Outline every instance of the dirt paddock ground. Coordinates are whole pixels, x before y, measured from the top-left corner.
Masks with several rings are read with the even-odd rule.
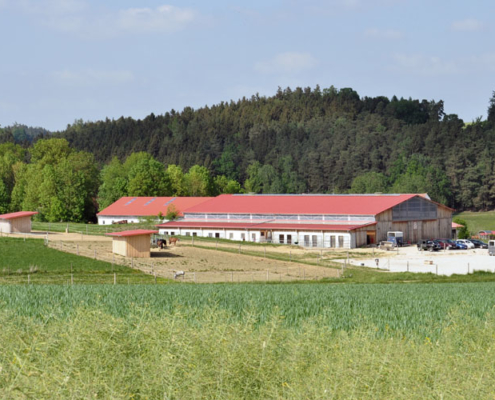
[[[173,278],[176,271],[184,271],[185,275],[178,277],[181,281],[202,283],[225,282],[316,280],[324,278],[334,278],[340,276],[340,270],[333,267],[302,264],[295,261],[282,261],[256,256],[221,251],[222,245],[217,251],[213,244],[201,244],[201,247],[193,247],[190,242],[181,242],[176,246],[169,246],[165,249],[152,249],[150,258],[131,259],[112,254],[112,237],[84,235],[76,233],[58,233],[34,232],[30,234],[17,234],[8,236],[48,239],[49,247],[59,250],[117,264],[126,265],[144,272],[167,278]],[[277,247],[271,247],[269,251],[273,253],[286,254],[290,252],[294,257],[304,255],[304,249]],[[260,247],[242,245],[246,251],[254,249],[260,251]]]

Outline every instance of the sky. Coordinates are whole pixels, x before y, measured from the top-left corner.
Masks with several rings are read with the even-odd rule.
[[[0,127],[17,123],[41,127],[54,131],[64,129],[76,120],[92,121],[124,117],[143,118],[152,113],[158,115],[174,109],[179,111],[186,107],[198,108],[257,94],[273,96],[278,87],[352,88],[362,96],[393,96],[417,99],[443,100],[446,114],[456,114],[467,122],[486,115],[489,100],[495,88],[495,25],[489,22],[495,13],[495,2],[491,0],[317,0],[183,1],[161,0],[0,0]]]

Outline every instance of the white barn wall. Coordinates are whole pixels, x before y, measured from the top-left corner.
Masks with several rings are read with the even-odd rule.
[[[299,246],[304,246],[304,236],[309,235],[309,247],[313,247],[312,235],[317,237],[316,247],[321,247],[330,248],[331,236],[335,237],[335,248],[354,248],[356,241],[354,233],[344,232],[335,232],[299,231],[288,231],[277,230],[272,232],[272,243],[279,243],[280,234],[284,236],[284,244],[287,244],[287,234],[292,236],[291,244],[297,242]],[[231,229],[227,229],[219,228],[215,229],[209,228],[200,229],[184,228],[165,228],[161,227],[158,234],[172,236],[176,235],[185,236],[194,236],[194,234],[199,237],[210,237],[215,238],[217,233],[220,239],[228,239],[238,241],[243,241],[242,235],[245,234],[244,238],[246,242],[252,242],[252,234],[255,234],[255,242],[260,242],[261,230]],[[343,246],[340,247],[338,237],[343,236]]]

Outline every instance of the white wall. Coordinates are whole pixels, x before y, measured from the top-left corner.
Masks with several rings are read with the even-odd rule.
[[[0,232],[5,233],[11,233],[11,225],[9,221],[7,220],[0,220]]]
[[[129,224],[130,223],[137,223],[141,222],[144,218],[145,217],[133,216],[98,216],[98,225],[112,225],[112,222],[116,222],[124,220],[127,220]],[[160,221],[157,218],[157,224],[167,222],[169,221],[165,219]]]
[[[328,248],[332,245],[331,237],[335,237],[335,248],[355,248],[355,235],[347,232],[329,232],[301,231],[298,233],[295,231],[273,231],[272,238],[272,243],[280,243],[280,235],[283,235],[283,243],[287,245],[287,235],[291,235],[291,243],[294,244],[297,242],[299,246],[316,247],[321,247]],[[243,234],[245,241],[253,241],[252,235],[255,234],[255,242],[260,242],[261,232],[258,230],[251,230],[215,229],[207,228],[203,229],[181,228],[159,228],[159,234],[190,236],[194,236],[194,232],[199,237],[210,237],[215,238],[217,233],[219,238],[224,239],[229,239],[239,241],[243,241]],[[305,236],[309,236],[309,242],[305,243]],[[343,243],[339,243],[339,237],[343,237]],[[313,236],[316,236],[316,242],[313,241]]]

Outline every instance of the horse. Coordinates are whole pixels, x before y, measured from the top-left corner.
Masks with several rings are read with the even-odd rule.
[[[166,245],[166,240],[164,239],[158,239],[157,241],[157,245],[160,249],[164,249]]]
[[[170,237],[172,238],[169,238],[169,245],[175,244],[174,245],[175,247],[177,244],[178,241],[179,243],[179,239],[174,237]]]
[[[181,276],[185,276],[185,271],[174,271],[174,279],[176,279]]]

